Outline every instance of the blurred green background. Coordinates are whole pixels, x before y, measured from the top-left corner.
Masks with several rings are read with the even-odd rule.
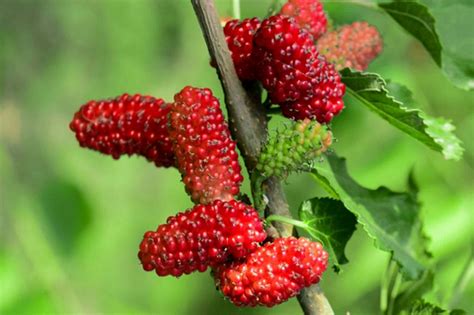
[[[221,297],[208,273],[190,275],[177,279],[143,272],[136,256],[142,234],[163,222],[168,217],[193,205],[183,190],[178,172],[173,169],[158,169],[141,158],[123,158],[119,161],[79,147],[68,125],[75,111],[88,100],[106,98],[126,92],[151,94],[168,100],[185,85],[209,87],[222,99],[222,91],[214,69],[210,67],[208,53],[190,3],[186,0],[44,0],[40,1],[0,0],[0,189],[0,314],[77,313],[168,314],[299,314],[299,307],[295,299],[273,309],[259,308],[236,308]],[[338,3],[325,5],[336,25],[364,19],[378,27],[385,39],[385,51],[368,69],[406,85],[414,91],[421,108],[433,115],[441,115],[452,119],[467,150],[461,162],[445,161],[441,154],[431,151],[348,98],[344,112],[334,121],[333,130],[338,140],[334,147],[340,155],[347,157],[350,172],[360,182],[371,189],[383,184],[394,190],[403,190],[409,172],[413,167],[421,189],[420,193],[427,230],[432,239],[431,248],[436,259],[437,287],[435,294],[444,304],[474,312],[472,282],[462,296],[451,298],[452,289],[472,251],[474,192],[473,188],[474,128],[473,94],[456,89],[445,78],[421,46],[383,14],[358,6]],[[329,270],[321,283],[337,314],[378,314],[379,286],[389,255],[374,248],[366,234],[358,228],[347,249],[349,263],[338,276]],[[287,191],[291,207],[295,211],[302,199],[321,195],[322,191],[308,175],[301,174],[289,177]],[[242,17],[265,16],[271,0],[242,0]],[[216,2],[221,16],[232,15],[231,0],[221,0]]]

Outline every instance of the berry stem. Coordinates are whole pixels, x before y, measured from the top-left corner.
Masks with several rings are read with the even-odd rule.
[[[236,19],[240,20],[241,16],[240,7],[240,0],[233,0],[233,17]]]
[[[200,25],[212,60],[216,60],[216,67],[219,78],[224,91],[226,105],[228,112],[230,129],[233,137],[236,141],[248,171],[251,175],[257,164],[259,155],[267,137],[267,116],[264,107],[261,103],[261,89],[256,83],[242,83],[238,77],[228,49],[213,0],[191,0],[195,12]],[[261,184],[261,188],[269,202],[265,210],[266,217],[272,214],[291,217],[288,204],[280,180],[272,176]],[[314,285],[301,291],[298,300],[305,315],[331,315],[335,313],[318,285]],[[281,237],[292,236],[292,225],[281,222],[274,222],[274,226]]]
[[[305,222],[291,218],[284,216],[272,214],[265,219],[268,222],[277,221],[287,223],[292,225],[298,227],[302,228],[306,230],[309,230],[310,228]]]

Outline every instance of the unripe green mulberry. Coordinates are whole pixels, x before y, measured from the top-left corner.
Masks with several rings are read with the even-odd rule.
[[[303,120],[294,122],[288,127],[270,139],[260,155],[256,168],[263,176],[268,177],[274,176],[281,177],[285,177],[291,172],[300,170],[329,147],[332,141],[332,135],[325,125],[321,125],[316,121],[305,119]]]

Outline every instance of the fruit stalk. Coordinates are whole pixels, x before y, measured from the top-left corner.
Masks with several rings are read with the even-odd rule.
[[[244,87],[237,75],[224,36],[213,0],[191,0],[195,12],[201,28],[212,60],[215,60],[218,75],[225,94],[225,101],[229,116],[230,129],[244,159],[248,172],[252,173],[257,163],[258,157],[267,137],[267,118],[264,107],[261,103],[261,94],[259,88],[252,84]],[[329,315],[334,314],[329,303],[318,285],[314,285],[300,292],[298,300],[305,315]],[[290,216],[288,204],[280,182],[277,178],[272,177],[263,183],[264,192],[269,201],[264,216],[273,214],[285,216]],[[275,227],[280,236],[286,237],[292,234],[292,225],[276,222]]]

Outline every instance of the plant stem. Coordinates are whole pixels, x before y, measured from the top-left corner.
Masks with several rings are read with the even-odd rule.
[[[240,20],[241,16],[240,7],[240,0],[233,0],[233,17]]]
[[[290,224],[294,226],[300,227],[304,229],[308,229],[309,228],[307,224],[304,222],[294,219],[284,216],[283,216],[272,214],[273,215],[269,215],[266,219],[267,222],[278,221]]]
[[[261,149],[267,138],[267,116],[264,107],[261,103],[261,90],[257,83],[242,83],[237,76],[223,33],[216,10],[214,0],[191,0],[194,9],[203,33],[211,58],[216,61],[218,75],[225,94],[225,101],[229,116],[229,123],[231,132],[238,145],[240,151],[244,159],[248,172],[252,174],[258,159]],[[288,204],[280,181],[273,177],[266,180],[262,186],[263,191],[268,200],[268,204],[265,210],[266,217],[273,214],[291,218]],[[334,313],[329,303],[317,284],[303,290],[297,298],[305,315],[330,315]],[[281,222],[273,222],[280,237],[286,237],[292,235],[292,225]]]

